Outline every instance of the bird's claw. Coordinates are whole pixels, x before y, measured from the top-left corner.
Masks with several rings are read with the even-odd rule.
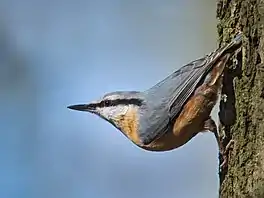
[[[220,149],[220,158],[222,162],[220,165],[220,169],[222,172],[222,170],[227,168],[228,162],[228,154],[230,150],[234,143],[234,140],[230,140],[226,146],[221,148]]]

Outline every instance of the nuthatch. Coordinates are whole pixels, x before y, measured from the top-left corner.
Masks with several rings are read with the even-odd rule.
[[[185,65],[154,86],[145,91],[119,91],[106,94],[102,99],[88,104],[82,104],[69,106],[70,109],[82,111],[87,111],[98,115],[112,124],[136,145],[146,150],[153,151],[168,151],[180,147],[186,143],[198,133],[204,131],[212,131],[215,135],[220,149],[220,153],[224,154],[226,149],[222,146],[215,123],[211,118],[210,114],[218,98],[221,85],[223,71],[227,62],[234,53],[241,47],[242,37],[242,33],[239,33],[230,43],[201,58],[191,62]]]

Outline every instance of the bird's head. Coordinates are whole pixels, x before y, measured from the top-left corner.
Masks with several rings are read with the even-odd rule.
[[[103,98],[87,104],[80,104],[68,106],[69,110],[70,109],[81,111],[86,111],[97,115],[106,120],[112,124],[117,128],[121,130],[122,130],[123,126],[120,126],[122,123],[121,119],[125,118],[130,110],[136,110],[142,105],[144,101],[143,100],[142,94],[141,92],[131,91],[119,91],[117,92],[112,92],[107,94],[103,96]]]

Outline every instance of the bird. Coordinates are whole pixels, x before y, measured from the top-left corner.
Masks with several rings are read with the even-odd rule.
[[[67,106],[69,109],[88,112],[99,116],[110,123],[120,131],[137,146],[145,150],[159,152],[172,150],[180,147],[188,142],[199,133],[209,131],[214,133],[219,147],[220,154],[224,155],[227,149],[223,145],[220,139],[215,121],[211,117],[211,112],[217,101],[221,92],[223,72],[228,62],[235,53],[241,48],[242,42],[242,33],[240,32],[228,44],[218,48],[212,52],[185,65],[168,76],[163,80],[157,83],[149,89],[142,91],[115,91],[106,94],[101,98],[92,102]],[[221,165],[221,167],[226,166],[226,158]]]

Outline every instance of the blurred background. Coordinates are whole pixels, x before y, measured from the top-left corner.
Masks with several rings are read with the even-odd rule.
[[[215,15],[216,2],[209,0],[166,0],[162,1],[154,0],[63,0],[0,0],[0,103],[1,107],[0,120],[0,197],[5,198],[124,198],[174,198],[216,198],[218,194],[218,150],[213,134],[207,133],[198,135],[187,144],[180,148],[169,152],[159,153],[145,151],[132,144],[129,140],[110,124],[96,116],[86,113],[68,110],[66,106],[90,101],[99,98],[107,92],[119,90],[144,90],[161,80],[181,66],[214,50],[217,46],[216,22]]]

